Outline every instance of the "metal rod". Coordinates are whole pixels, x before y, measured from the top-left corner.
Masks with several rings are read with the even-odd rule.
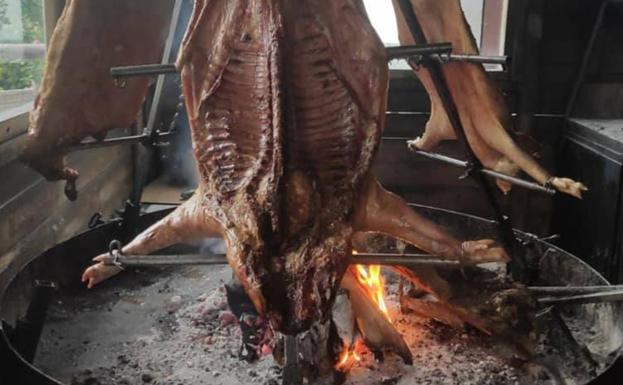
[[[499,64],[507,67],[509,60],[509,56],[489,56],[485,55],[465,54],[450,54],[446,57],[442,53],[441,58],[442,60],[451,61],[465,62],[485,64]]]
[[[225,255],[223,254],[208,255],[194,254],[182,254],[178,255],[119,255],[117,261],[123,267],[163,266],[190,265],[224,265],[228,263]]]
[[[66,147],[64,151],[71,152],[89,150],[98,148],[102,148],[128,144],[134,144],[143,143],[149,140],[150,136],[146,134],[140,134],[142,135],[137,135],[120,137],[107,139],[99,141],[95,140],[81,143],[74,145]],[[174,134],[171,132],[164,133],[158,133],[158,139],[165,139]]]
[[[199,254],[159,255],[129,255],[117,254],[116,258],[113,254],[103,262],[110,265],[117,265],[121,267],[169,266],[186,265],[224,265],[228,263],[226,255],[222,254],[206,255]],[[426,254],[403,254],[381,253],[358,253],[351,258],[351,264],[372,265],[377,265],[426,266],[449,267],[459,268],[466,265],[460,261],[444,258]]]
[[[528,287],[529,291],[536,295],[562,295],[567,296],[572,295],[593,294],[597,293],[614,292],[619,291],[623,292],[623,285],[605,285],[601,286],[597,286],[557,287],[553,286],[539,287],[538,286]]]
[[[117,67],[113,67],[109,70],[113,78],[120,78],[140,76],[151,76],[175,73],[177,73],[177,69],[175,64],[146,64],[142,65],[128,66]]]
[[[388,60],[401,59],[405,59],[416,56],[439,54],[444,54],[449,55],[452,50],[452,43],[440,43],[438,44],[416,45],[391,47],[386,48]]]
[[[582,294],[566,296],[555,296],[538,298],[538,302],[543,305],[562,304],[589,304],[594,303],[617,302],[623,301],[623,290],[618,290],[614,291],[597,292],[588,294]]]
[[[429,255],[417,255],[407,256],[398,254],[394,255],[377,255],[373,254],[365,255],[360,254],[355,256],[351,260],[351,264],[368,265],[404,266],[421,266],[454,267],[458,268],[462,266],[460,261],[456,260],[448,260],[433,258]]]
[[[475,172],[469,174],[481,187],[494,212],[499,228],[500,235],[513,260],[516,268],[512,269],[513,274],[520,280],[524,277],[527,267],[525,258],[520,249],[514,234],[513,228],[509,217],[505,215],[496,199],[492,188],[482,172]],[[475,154],[469,143],[454,100],[449,90],[448,82],[442,69],[442,63],[431,61],[426,63],[434,85],[438,93],[449,120],[472,165],[474,170],[483,169],[482,164]],[[425,36],[409,0],[399,0],[398,4],[416,44],[428,44]]]
[[[388,61],[399,59],[405,59],[417,57],[437,57],[441,62],[454,61],[508,65],[508,56],[492,56],[469,54],[452,54],[452,44],[448,43],[441,43],[437,44],[431,44],[391,47],[387,48],[387,55]],[[110,70],[112,77],[117,79],[140,76],[156,76],[170,74],[178,72],[177,67],[172,63],[164,64],[150,64],[116,67],[112,67]]]
[[[515,177],[485,168],[475,170],[488,176],[508,182],[514,185],[522,187],[530,190],[542,192],[551,195],[556,195],[556,189],[546,187],[534,182],[527,181],[523,179]],[[417,154],[427,158],[467,169],[471,168],[469,162],[457,159],[440,154],[419,150],[412,150]]]

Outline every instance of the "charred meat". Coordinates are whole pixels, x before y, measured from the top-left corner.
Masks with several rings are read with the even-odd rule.
[[[488,241],[460,242],[411,210],[402,199],[384,190],[370,170],[383,130],[388,86],[388,70],[384,48],[368,20],[361,0],[203,0],[197,2],[178,63],[181,69],[186,104],[192,127],[194,149],[201,181],[199,189],[192,199],[123,248],[125,254],[146,254],[176,243],[213,236],[223,237],[227,246],[228,261],[258,311],[279,331],[295,334],[328,317],[339,285],[348,267],[352,252],[351,239],[356,232],[384,233],[406,241],[432,253],[475,261],[507,259],[505,253]],[[117,269],[99,263],[84,272],[83,280],[91,286],[116,273]]]

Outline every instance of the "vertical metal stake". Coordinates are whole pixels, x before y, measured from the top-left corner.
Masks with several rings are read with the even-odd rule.
[[[298,354],[297,341],[295,336],[285,335],[285,365],[283,375],[283,385],[302,385],[303,383],[302,374],[299,367],[298,362]]]
[[[37,281],[35,283],[34,293],[24,318],[19,320],[16,324],[15,333],[12,343],[26,361],[32,363],[34,360],[38,344],[40,339],[48,309],[53,294],[57,287],[56,283],[45,281]]]

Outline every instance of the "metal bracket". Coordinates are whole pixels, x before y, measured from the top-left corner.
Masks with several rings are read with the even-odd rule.
[[[303,385],[303,378],[298,359],[298,344],[295,336],[286,335],[284,347],[285,363],[283,371],[283,376],[282,385]]]

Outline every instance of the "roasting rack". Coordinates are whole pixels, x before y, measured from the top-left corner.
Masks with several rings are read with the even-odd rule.
[[[228,265],[226,254],[174,254],[126,255],[121,252],[121,243],[117,240],[110,242],[108,254],[101,260],[105,265],[118,267],[122,269],[129,268],[198,265]],[[533,286],[527,288],[541,305],[568,304],[582,304],[612,302],[623,302],[623,285],[613,285],[611,286]],[[467,266],[460,261],[423,253],[374,253],[354,252],[349,263],[360,265],[373,265],[415,267],[436,267],[456,269],[460,269]],[[489,260],[476,263],[481,264],[500,261],[501,257],[493,257]]]
[[[474,179],[481,188],[494,213],[499,234],[513,260],[512,272],[520,280],[526,279],[527,264],[514,232],[511,219],[503,211],[487,178],[500,179],[519,187],[551,195],[557,194],[555,190],[550,186],[497,172],[484,167],[469,144],[443,70],[445,64],[451,62],[465,62],[508,66],[510,62],[509,56],[490,56],[453,53],[452,43],[429,44],[408,0],[398,0],[399,7],[415,40],[416,45],[387,48],[387,60],[406,59],[411,63],[428,69],[448,117],[466,156],[467,161],[432,152],[412,149],[415,154],[437,161],[465,169],[465,176]],[[154,128],[154,112],[157,107],[162,89],[162,76],[179,73],[176,65],[164,59],[161,63],[111,68],[110,73],[118,86],[123,87],[127,78],[141,76],[158,76],[159,80],[148,123],[141,134],[98,141],[88,141],[66,148],[67,152],[81,151],[102,147],[140,144],[150,148],[166,144],[167,139],[172,136],[173,132],[160,132]],[[580,304],[614,301],[623,301],[623,286],[587,286],[583,287],[528,287],[538,302],[549,310],[554,306],[567,303]],[[179,265],[221,265],[227,263],[225,255],[181,254],[159,255],[122,255],[120,242],[113,242],[105,263],[123,268],[130,267]],[[351,262],[359,264],[418,266],[430,266],[450,268],[463,268],[463,263],[425,254],[400,254],[358,253]],[[298,385],[302,383],[299,367],[296,337],[287,336],[285,340],[285,364],[283,378],[283,385]],[[134,228],[135,220],[139,215],[143,181],[139,180],[127,205],[121,222],[123,227],[130,230]],[[168,59],[171,48],[169,44],[163,57]]]

